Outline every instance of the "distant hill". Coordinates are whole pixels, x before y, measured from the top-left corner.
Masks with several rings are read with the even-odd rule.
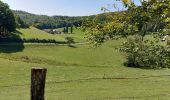
[[[19,17],[27,23],[27,24],[32,25],[40,29],[48,29],[55,28],[59,28],[67,26],[71,26],[72,25],[77,26],[81,25],[82,22],[85,17],[86,19],[86,16],[82,17],[77,16],[79,17],[60,16],[55,16],[39,15],[33,14],[23,11],[18,11],[14,10],[13,12],[19,16],[21,16]]]
[[[89,18],[93,18],[97,15],[85,16],[77,16],[73,17],[67,16],[55,16],[39,15],[30,13],[23,11],[12,11],[17,15],[25,22],[27,23],[25,24],[31,25],[37,28],[42,29],[51,29],[60,28],[68,26],[69,27],[73,25],[77,27],[82,25],[82,23],[85,19]],[[98,20],[102,22],[102,21],[106,21],[106,17],[109,15],[111,15],[116,18],[120,18],[121,17],[122,19],[122,16],[125,11],[121,11],[123,12],[112,12],[108,13],[98,14]]]

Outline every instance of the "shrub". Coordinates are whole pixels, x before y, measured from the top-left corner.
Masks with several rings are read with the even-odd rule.
[[[41,39],[35,38],[27,39],[15,38],[10,37],[6,38],[0,38],[0,43],[51,43],[62,44],[66,44],[66,42],[62,41],[57,41],[53,39]]]
[[[65,39],[67,44],[70,45],[73,43],[75,43],[74,39],[71,37],[66,37]]]
[[[134,67],[149,68],[163,68],[170,67],[170,47],[167,45],[161,45],[158,41],[150,40],[143,40],[141,36],[132,36],[127,39],[127,42],[126,42],[122,45],[120,49],[121,51],[126,53],[127,60],[126,65],[130,67]]]

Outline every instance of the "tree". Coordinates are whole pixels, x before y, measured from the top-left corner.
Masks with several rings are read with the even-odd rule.
[[[16,27],[19,28],[28,28],[30,26],[26,24],[18,15],[14,14],[15,15]]]
[[[66,25],[66,33],[70,32],[69,31],[69,27],[70,26]]]
[[[64,26],[63,30],[64,34],[66,32],[66,28]]]
[[[0,29],[1,37],[4,36],[2,37],[7,36],[8,33],[11,32],[15,31],[16,27],[15,18],[13,13],[9,8],[9,6],[1,1],[0,2]]]
[[[71,37],[66,37],[65,39],[67,44],[69,45],[67,46],[71,46],[72,43],[75,43],[74,39]]]
[[[71,25],[70,32],[73,33],[73,25]]]
[[[128,9],[127,11],[123,12],[117,12],[122,14],[120,15],[114,16],[109,13],[106,13],[105,16],[98,15],[96,18],[88,20],[85,24],[85,27],[88,33],[88,40],[92,42],[95,46],[97,46],[106,41],[115,38],[122,36],[120,37],[125,37],[127,40],[122,46],[120,49],[125,53],[126,53],[127,62],[129,66],[138,67],[146,67],[153,68],[153,66],[162,68],[165,67],[169,67],[170,61],[170,47],[167,45],[161,45],[159,39],[160,35],[169,34],[170,30],[169,31],[170,25],[170,18],[169,14],[170,4],[169,0],[154,0],[144,1],[146,0],[141,1],[141,6],[137,6],[130,0],[123,0],[123,2]],[[144,37],[147,35],[153,36],[156,38],[153,40],[149,40]],[[130,36],[133,39],[129,39]]]
[[[130,14],[128,19],[126,22],[127,26],[130,30],[129,33],[133,33],[135,35],[133,38],[135,39],[127,39],[127,41],[123,44],[121,49],[126,53],[127,61],[128,66],[144,67],[155,68],[160,68],[169,67],[170,65],[170,47],[168,44],[164,43],[166,45],[161,45],[160,37],[165,35],[166,34],[168,35],[170,31],[169,28],[170,21],[169,18],[169,14],[170,4],[169,0],[151,0],[149,1],[145,1],[141,2],[141,6],[139,7],[132,3],[128,4],[129,8],[128,10]],[[145,38],[146,35],[154,36],[154,40],[148,39]],[[123,30],[127,31],[127,28]]]

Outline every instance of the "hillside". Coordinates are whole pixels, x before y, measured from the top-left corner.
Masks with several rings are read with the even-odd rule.
[[[82,22],[85,17],[77,17],[61,16],[55,16],[39,15],[33,14],[23,11],[12,11],[16,14],[20,16],[22,20],[24,20],[27,24],[32,25],[33,25],[38,28],[41,29],[57,28],[65,27],[67,24],[67,26],[71,26],[72,25],[77,26],[81,25]]]
[[[47,33],[44,31],[38,29],[34,27],[31,27],[29,28],[24,29],[20,28],[22,29],[17,29],[17,30],[14,34],[18,35],[18,37],[21,37],[19,38],[27,40],[31,39],[35,39],[44,40],[42,39],[49,40],[49,39],[54,40],[60,42],[64,42],[66,37],[71,37],[75,40],[74,41],[78,43],[79,42],[83,42],[85,41],[84,36],[85,38],[85,34],[78,28],[74,28],[74,30],[72,34],[51,34]]]
[[[155,70],[147,70],[143,69],[135,68],[124,67],[123,63],[125,59],[123,54],[122,54],[116,50],[116,47],[120,45],[123,42],[120,40],[115,40],[106,43],[101,47],[94,49],[88,47],[88,45],[76,45],[74,49],[68,46],[48,45],[24,45],[23,48],[17,51],[13,51],[19,46],[17,45],[6,45],[10,53],[2,52],[1,50],[0,59],[1,63],[0,68],[0,74],[1,78],[0,87],[0,100],[28,100],[30,97],[30,73],[31,67],[46,67],[48,70],[46,82],[46,87],[45,92],[47,100],[55,100],[59,98],[61,100],[90,100],[89,98],[96,100],[130,100],[134,98],[136,100],[169,100],[170,86],[169,75],[170,71],[169,69]],[[19,30],[25,34],[28,34],[23,31],[31,31],[31,29],[35,31],[36,29],[32,28],[29,30]],[[1,45],[0,49],[6,47]],[[39,32],[39,30],[36,31]]]
[[[73,25],[77,27],[81,26],[84,21],[84,20],[88,19],[92,19],[96,17],[98,17],[98,20],[101,21],[105,20],[106,18],[107,17],[111,15],[112,16],[115,18],[122,18],[122,16],[124,16],[125,11],[119,12],[114,12],[104,13],[96,15],[86,16],[72,16],[74,17],[68,16],[55,16],[39,15],[30,13],[23,11],[13,11],[16,15],[20,16],[21,19],[28,24],[40,29],[51,29],[60,28],[64,27],[69,26],[69,27]]]

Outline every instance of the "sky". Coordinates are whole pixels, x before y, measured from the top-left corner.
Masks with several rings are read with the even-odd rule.
[[[113,8],[111,7],[113,4],[117,4],[116,5],[119,10],[122,10],[122,4],[123,3],[117,2],[114,0],[1,0],[6,3],[10,6],[11,9],[16,10],[20,10],[25,11],[31,13],[43,15],[50,15],[48,16],[57,15],[75,16],[84,16],[97,14],[102,13],[101,8],[102,7]],[[111,11],[115,11],[118,10],[118,9],[111,9]]]

